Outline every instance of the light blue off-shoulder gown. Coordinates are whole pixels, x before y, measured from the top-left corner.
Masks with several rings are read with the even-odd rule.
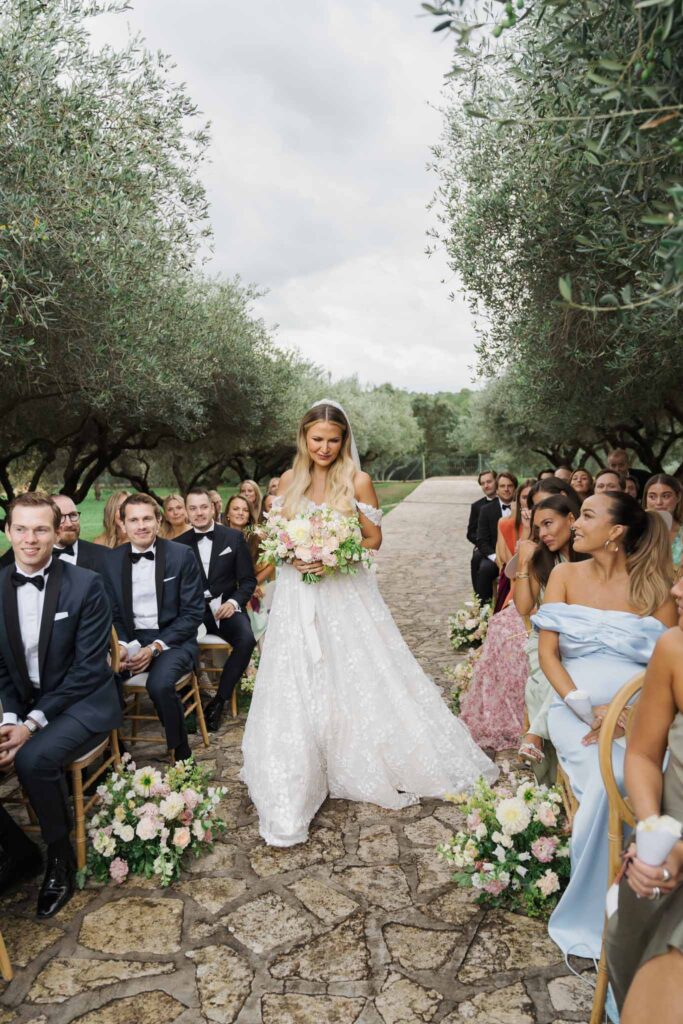
[[[557,695],[548,712],[548,730],[562,766],[580,803],[574,822],[571,840],[571,880],[549,921],[549,934],[566,955],[598,958],[600,954],[608,877],[607,801],[600,771],[597,744],[583,746],[581,741],[589,729]],[[533,627],[558,633],[562,663],[578,689],[587,691],[594,706],[609,703],[624,683],[644,668],[651,656],[656,642],[667,627],[653,617],[618,611],[604,611],[585,606],[555,602],[544,604],[532,618]],[[616,741],[612,757],[618,784],[623,785],[624,741]]]

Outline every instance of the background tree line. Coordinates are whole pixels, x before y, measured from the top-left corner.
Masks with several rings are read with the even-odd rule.
[[[185,87],[176,83],[170,58],[147,51],[139,38],[122,50],[91,48],[87,20],[103,11],[125,10],[124,0],[6,0],[0,11],[0,114],[3,144],[0,165],[0,473],[1,509],[20,488],[51,487],[82,501],[97,479],[118,480],[148,492],[165,485],[185,490],[196,482],[212,486],[241,477],[263,478],[279,473],[290,463],[297,420],[312,401],[326,394],[343,402],[351,414],[364,466],[379,477],[416,474],[424,455],[427,472],[446,472],[458,467],[466,455],[458,438],[469,395],[412,395],[390,386],[364,388],[353,378],[333,383],[320,369],[276,345],[268,327],[252,312],[257,289],[238,280],[217,280],[208,274],[201,255],[210,248],[211,232],[200,172],[210,144],[209,132]]]
[[[479,345],[480,369],[490,383],[476,401],[473,426],[482,449],[511,450],[522,463],[539,455],[548,460],[601,461],[607,445],[624,445],[648,470],[683,472],[683,361],[681,357],[681,299],[683,287],[683,8],[672,0],[517,0],[503,4],[445,0],[421,6],[438,20],[434,31],[454,33],[455,55],[444,107],[444,132],[432,161],[440,183],[432,206],[438,216],[434,243],[445,246],[452,269],[459,273],[481,326]]]

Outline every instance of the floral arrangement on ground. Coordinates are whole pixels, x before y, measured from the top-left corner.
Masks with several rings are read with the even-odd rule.
[[[240,688],[242,692],[250,695],[253,694],[255,682],[260,662],[260,654],[258,647],[255,648],[248,666],[241,679]]]
[[[477,648],[483,644],[487,634],[489,621],[491,614],[491,606],[485,603],[482,605],[477,596],[473,594],[471,599],[463,603],[456,612],[450,615],[448,621],[450,641],[452,646],[456,651],[465,648]]]
[[[462,699],[468,691],[472,681],[476,664],[483,651],[481,646],[468,651],[455,667],[447,668],[445,674],[452,684],[450,695],[450,709],[455,715],[459,715],[461,711],[461,703]]]
[[[460,794],[449,799],[461,807],[466,816],[466,827],[438,848],[439,855],[455,867],[454,880],[460,887],[471,889],[477,893],[476,902],[486,907],[499,907],[522,912],[531,917],[549,917],[569,879],[570,860],[561,795],[558,790],[526,781],[517,786],[515,791],[504,787],[494,790],[482,779],[478,780],[471,795]]]
[[[78,876],[81,886],[89,875],[103,883],[110,881],[121,884],[129,874],[158,879],[161,886],[166,887],[179,877],[183,858],[190,854],[198,857],[211,850],[214,838],[225,829],[225,824],[217,815],[217,808],[227,789],[208,785],[211,773],[191,758],[170,767],[165,774],[151,767],[138,768],[126,752],[119,767],[97,788],[98,806],[88,825],[89,846],[86,867]]]

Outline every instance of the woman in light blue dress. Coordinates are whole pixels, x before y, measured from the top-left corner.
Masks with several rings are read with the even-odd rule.
[[[599,767],[597,740],[607,706],[622,685],[645,667],[660,635],[676,621],[675,608],[669,593],[672,575],[671,552],[666,527],[659,515],[645,512],[631,496],[621,492],[607,492],[586,498],[574,528],[574,550],[592,556],[588,561],[560,564],[551,573],[543,605],[532,621],[539,635],[540,665],[557,694],[548,714],[548,731],[580,806],[574,820],[571,842],[571,880],[549,922],[549,934],[566,955],[597,958],[600,954],[608,871],[607,802]],[[587,691],[592,707],[592,722],[588,726],[571,708],[571,693],[576,690]],[[623,775],[623,749],[618,740],[613,759],[618,780]]]

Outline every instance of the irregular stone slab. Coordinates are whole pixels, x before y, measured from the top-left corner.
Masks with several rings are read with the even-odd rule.
[[[250,856],[250,862],[255,873],[261,877],[267,877],[305,868],[316,864],[333,862],[345,856],[345,851],[340,835],[331,829],[321,828],[311,833],[310,839],[307,843],[288,848],[269,847],[264,844],[256,848]]]
[[[345,800],[328,798],[321,807],[317,813],[315,820],[337,829],[344,830],[348,825],[353,816],[352,804]]]
[[[171,1024],[187,1009],[184,1005],[163,991],[149,991],[135,996],[122,998],[108,1003],[104,1006],[73,1019],[70,1024]]]
[[[278,958],[269,971],[276,978],[298,977],[305,980],[324,982],[363,980],[369,976],[369,953],[365,939],[362,915],[357,916],[342,923],[323,935]]]
[[[381,807],[376,804],[361,802],[351,804],[351,805],[357,821],[361,823],[383,818],[399,816],[403,818],[411,818],[419,815],[423,811],[418,803],[404,808],[394,809]]]
[[[344,887],[366,899],[370,903],[375,904],[388,911],[395,911],[410,904],[411,898],[406,878],[400,867],[393,865],[370,867],[351,867],[343,869],[337,876]]]
[[[326,924],[331,924],[340,919],[347,917],[358,909],[357,903],[316,878],[305,876],[287,887],[300,901],[307,909]]]
[[[584,1012],[589,1016],[592,1009],[595,979],[595,975],[591,972],[580,977],[571,976],[556,978],[548,982],[548,988],[552,1004],[555,1009],[562,1012]]]
[[[231,830],[237,828],[242,808],[241,800],[232,798],[234,799],[225,799],[218,804],[216,810],[216,814],[226,825],[228,832],[227,834],[231,834]]]
[[[447,826],[450,833],[457,831],[464,828],[466,816],[458,806],[447,802],[440,806],[435,810],[434,815],[437,819]]]
[[[376,1007],[385,1024],[429,1024],[437,1012],[442,998],[438,992],[427,989],[400,975],[391,973],[388,977],[382,990],[375,1000]]]
[[[535,1019],[533,1005],[521,983],[516,984],[493,992],[479,993],[470,1000],[463,1002],[449,1015],[443,1020],[441,1024],[460,1024],[464,1020],[474,1024],[534,1024]]]
[[[118,954],[131,952],[165,954],[177,952],[180,948],[183,908],[182,900],[151,897],[126,897],[108,903],[84,917],[81,927],[79,940],[82,945],[100,952]]]
[[[65,925],[70,923],[86,906],[92,902],[95,894],[91,891],[76,891],[66,905],[54,916],[53,920],[59,924]]]
[[[0,1024],[13,1024],[11,1023],[17,1019],[14,1013],[10,1011],[4,1010],[0,1007]]]
[[[265,994],[262,999],[262,1024],[324,1024],[355,1024],[364,1006],[364,999],[343,997],[317,996],[292,993],[283,995]]]
[[[313,934],[311,926],[303,915],[290,907],[275,893],[266,893],[243,905],[220,920],[240,942],[256,953],[268,951],[286,942],[292,944],[297,941],[310,938]]]
[[[403,828],[404,833],[409,841],[414,844],[428,846],[433,849],[438,845],[447,841],[452,835],[451,830],[431,815],[406,824]]]
[[[10,960],[14,967],[25,967],[42,952],[64,935],[63,929],[41,922],[37,922],[17,917],[4,917],[2,921],[2,932]]]
[[[87,959],[75,958],[56,958],[50,961],[35,979],[27,998],[32,1003],[59,1003],[76,995],[122,981],[153,975],[173,974],[175,968],[174,964],[169,963]]]
[[[481,912],[480,908],[474,903],[470,894],[467,890],[461,889],[454,886],[451,890],[436,898],[424,907],[424,912],[448,923],[460,926],[465,925]]]
[[[197,878],[180,883],[177,888],[188,895],[204,909],[212,914],[217,913],[224,905],[240,896],[247,889],[247,884],[244,880],[238,879],[216,877],[214,878]]]
[[[468,983],[494,977],[501,971],[519,970],[562,963],[562,954],[549,937],[546,923],[502,911],[490,911],[482,922],[458,975],[460,982]]]
[[[213,877],[227,873],[234,867],[236,851],[234,847],[218,841],[210,854],[197,858],[187,858],[184,864],[185,870],[194,875],[198,874],[207,875]]]
[[[223,1024],[232,1024],[250,993],[254,973],[246,960],[227,945],[214,945],[186,952],[186,956],[196,964],[196,978],[202,1013],[210,1020]]]
[[[383,928],[384,938],[393,960],[410,970],[438,970],[452,954],[459,939],[458,933],[450,931],[440,931],[397,924],[390,924]]]
[[[369,864],[395,863],[399,858],[399,849],[397,840],[389,825],[381,824],[367,826],[361,830],[358,847],[358,853],[359,859]]]
[[[427,849],[417,848],[414,852],[418,875],[417,893],[421,894],[425,892],[452,882],[453,867],[439,857],[433,848]]]

